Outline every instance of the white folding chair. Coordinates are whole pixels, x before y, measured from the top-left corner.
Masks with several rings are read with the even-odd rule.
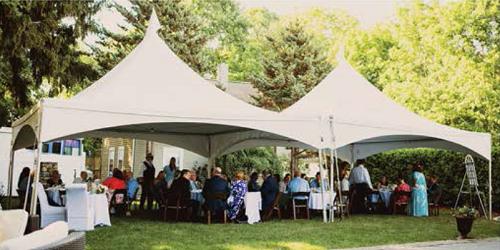
[[[52,223],[58,221],[66,221],[66,208],[64,207],[58,207],[49,205],[47,196],[45,192],[44,188],[42,184],[38,182],[37,184],[36,182],[37,188],[37,196],[40,204],[41,222],[41,228],[43,228]]]

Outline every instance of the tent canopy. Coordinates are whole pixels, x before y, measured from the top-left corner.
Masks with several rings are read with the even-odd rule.
[[[281,112],[287,115],[327,115],[330,120],[330,128],[335,137],[335,143],[342,157],[350,160],[362,158],[385,151],[402,148],[429,147],[454,150],[473,154],[491,160],[491,134],[465,131],[439,124],[421,117],[393,101],[386,96],[349,65],[344,58],[340,56],[340,61],[337,67],[315,88],[298,102]]]
[[[207,157],[218,155],[247,147],[267,145],[295,146],[309,148],[321,146],[320,121],[319,116],[284,116],[246,103],[222,91],[200,76],[175,55],[159,36],[156,31],[161,27],[154,10],[145,37],[131,53],[102,78],[75,96],[67,100],[55,99],[44,99],[29,113],[13,124],[14,149],[33,145],[35,141],[44,142],[59,139],[93,136],[106,137],[136,138],[162,142],[181,147]],[[312,132],[301,134],[301,129]]]

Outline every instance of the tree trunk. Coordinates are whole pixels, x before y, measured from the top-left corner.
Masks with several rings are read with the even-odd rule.
[[[290,160],[290,173],[293,177],[294,171],[298,169],[298,153],[299,149],[295,147],[293,147],[289,150],[291,151]]]

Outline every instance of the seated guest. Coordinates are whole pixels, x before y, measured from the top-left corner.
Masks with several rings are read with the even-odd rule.
[[[212,178],[208,179],[204,185],[202,193],[206,201],[205,203],[210,211],[216,212],[226,210],[226,200],[230,192],[230,188],[229,187],[228,182],[221,177],[222,171],[220,167],[216,167],[213,172]]]
[[[394,196],[394,202],[399,203],[407,203],[409,199],[409,196],[401,193],[407,193],[411,192],[411,188],[405,181],[402,176],[399,176],[397,180],[397,185],[395,189],[394,190],[395,195]]]
[[[228,215],[230,220],[234,221],[238,220],[241,215],[242,217],[242,213],[239,212],[242,210],[245,195],[247,192],[247,184],[245,180],[244,179],[244,174],[242,171],[238,171],[235,176],[235,180],[232,183],[231,196],[233,197],[232,202],[230,205],[229,211],[229,215]]]
[[[288,191],[291,195],[291,193],[304,192],[310,192],[310,187],[308,182],[302,178],[299,170],[295,170],[294,174],[294,178],[289,182],[288,187]],[[294,197],[294,199],[304,200],[308,198],[309,197],[304,196],[300,196],[298,197]]]
[[[201,187],[201,185],[197,179],[197,175],[196,171],[191,171],[190,180],[190,185],[191,191],[195,190],[199,190]]]
[[[124,171],[125,179],[127,187],[127,194],[129,198],[133,199],[136,192],[139,187],[139,185],[138,181],[134,178],[133,177],[133,172],[129,170],[125,170],[127,171]]]
[[[279,183],[281,180],[281,178],[279,174],[274,174],[273,176],[277,182],[279,185]]]
[[[367,196],[373,189],[373,188],[368,170],[364,166],[365,160],[359,159],[356,163],[357,166],[353,168],[350,174],[349,180],[350,184],[350,189],[354,193],[352,203],[352,213],[362,213],[366,212],[366,207],[365,200]]]
[[[329,186],[328,181],[326,178],[323,178],[323,181],[320,181],[321,177],[320,172],[317,172],[314,180],[311,181],[310,186],[311,188],[315,188],[318,189],[322,188],[322,184],[324,186],[324,190],[329,190]]]
[[[59,170],[55,170],[53,171],[52,172],[50,178],[47,182],[48,187],[51,187],[63,185],[63,183],[60,177],[62,177],[61,176],[58,171]]]
[[[162,170],[161,170],[156,177],[153,182],[153,195],[155,199],[158,203],[163,203],[163,201],[166,196],[168,186],[165,177],[165,172]]]
[[[88,178],[89,180],[87,171],[81,171],[80,173],[80,177],[75,178],[73,182],[74,183],[78,183],[76,184],[81,183],[79,184],[83,183],[87,183],[88,180]]]
[[[262,210],[265,211],[270,207],[275,199],[277,194],[279,191],[279,186],[277,180],[271,175],[270,171],[266,170],[265,169],[262,173],[264,178],[264,181],[262,186],[260,190],[261,191],[262,201]]]
[[[287,187],[290,180],[291,175],[290,174],[286,174],[282,181],[279,184],[279,191],[282,193],[286,193],[287,191]]]
[[[260,187],[257,182],[259,176],[257,172],[253,172],[250,177],[250,179],[248,183],[248,192],[256,192],[260,191]]]
[[[191,181],[190,179],[191,173],[189,170],[185,169],[181,171],[181,176],[173,181],[171,186],[167,194],[168,200],[169,198],[169,203],[174,204],[170,202],[171,201],[175,201],[179,198],[181,202],[181,204],[186,205],[190,204],[191,196]]]
[[[126,184],[124,180],[123,174],[119,169],[115,168],[112,172],[112,176],[107,178],[102,184],[103,185],[107,187],[111,190],[126,189]]]
[[[377,190],[387,189],[389,188],[389,184],[386,176],[382,176],[380,180],[376,185]]]
[[[342,192],[347,191],[349,191],[349,182],[348,178],[349,178],[347,167],[348,169],[348,165],[349,166],[347,162],[343,162],[341,167],[340,174],[341,183],[340,187]]]
[[[427,190],[429,199],[429,202],[437,203],[442,193],[442,189],[440,185],[437,183],[438,179],[435,175],[432,175],[430,178],[429,182],[429,186]]]

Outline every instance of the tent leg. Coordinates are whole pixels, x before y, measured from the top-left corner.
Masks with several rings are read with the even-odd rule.
[[[334,185],[334,162],[333,151],[330,147],[330,187],[332,194],[333,194],[335,190]],[[334,209],[335,197],[332,196],[333,200],[331,202],[331,206],[330,221],[333,222],[334,222]],[[341,213],[341,208],[339,207],[340,215]]]
[[[318,149],[319,165],[320,180],[319,183],[321,190],[321,202],[323,213],[323,222],[326,223],[327,223],[327,215],[326,208],[324,202],[325,189],[323,183],[323,175],[324,177],[323,170],[323,151],[322,149]]]
[[[13,177],[13,173],[15,152],[13,148],[14,147],[11,147],[9,164],[8,175],[8,185],[7,189],[8,201],[8,208],[11,209],[12,209],[12,203],[11,205],[12,195]]]
[[[489,219],[491,220],[493,219],[492,214],[492,161],[490,156],[489,164],[488,175],[488,180],[489,178],[488,184],[489,208]]]
[[[37,192],[40,190],[37,190],[37,183],[39,182],[40,176],[40,152],[42,147],[42,143],[38,143],[37,148],[34,159],[34,176],[32,192],[31,197],[30,216],[34,216],[36,214],[37,198]],[[43,190],[40,191],[43,192]]]

